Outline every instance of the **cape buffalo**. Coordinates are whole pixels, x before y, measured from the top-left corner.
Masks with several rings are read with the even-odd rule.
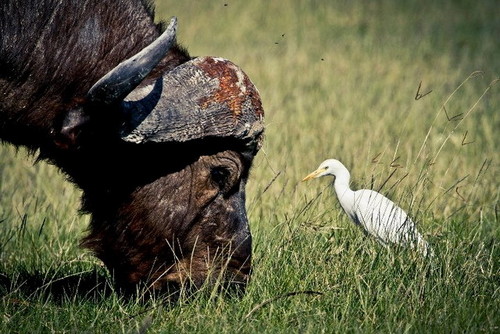
[[[214,57],[193,58],[175,42],[176,19],[172,19],[169,25],[155,24],[152,4],[146,0],[3,0],[0,6],[0,139],[18,146],[25,146],[40,158],[56,165],[82,190],[82,209],[91,215],[90,231],[82,244],[95,252],[112,273],[118,286],[125,291],[134,291],[139,283],[157,291],[181,284],[199,286],[208,281],[219,280],[243,286],[247,283],[251,270],[251,238],[245,208],[245,185],[253,158],[260,147],[263,136],[263,111],[258,91],[243,71],[228,60]]]

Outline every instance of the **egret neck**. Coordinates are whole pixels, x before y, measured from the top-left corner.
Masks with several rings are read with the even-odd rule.
[[[350,189],[349,185],[350,179],[350,174],[348,170],[342,165],[338,165],[333,172],[334,177],[335,177],[333,185],[339,201],[341,205],[344,210],[355,222],[359,223],[355,213],[354,206],[353,207],[354,199],[354,191]]]

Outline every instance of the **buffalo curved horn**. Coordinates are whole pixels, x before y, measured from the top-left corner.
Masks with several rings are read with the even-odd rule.
[[[91,103],[96,103],[108,105],[119,102],[125,98],[128,94],[138,86],[165,56],[173,44],[176,37],[177,21],[176,17],[173,17],[164,33],[148,46],[132,57],[123,61],[105,75],[92,86],[87,94],[87,101]]]
[[[178,143],[207,138],[229,139],[244,142],[246,147],[256,153],[262,142],[264,127],[263,119],[264,113],[259,93],[246,74],[235,64],[225,59],[213,57],[199,57],[180,65],[165,74],[154,83],[131,92],[123,102],[121,108],[124,118],[120,134],[123,141],[139,144],[151,142],[159,143],[174,142]]]

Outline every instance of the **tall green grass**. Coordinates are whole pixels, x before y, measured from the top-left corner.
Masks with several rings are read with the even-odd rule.
[[[85,232],[88,218],[77,215],[79,193],[52,167],[40,162],[32,167],[33,158],[4,144],[0,149],[0,332],[146,332],[269,332],[498,332],[500,327],[499,176],[500,84],[496,83],[500,75],[500,24],[495,1],[470,2],[466,1],[315,1],[293,0],[277,2],[259,0],[253,1],[159,1],[156,12],[163,19],[175,14],[179,19],[179,41],[188,46],[191,54],[224,56],[242,67],[260,90],[266,113],[266,141],[255,161],[247,188],[247,205],[254,241],[254,276],[243,299],[221,297],[207,289],[173,307],[157,300],[145,304],[121,299],[109,286],[110,278],[97,259],[78,247],[78,241]],[[317,180],[302,184],[300,180],[326,158],[338,158],[351,170],[353,188],[374,188],[391,197],[415,217],[423,234],[433,246],[437,256],[429,262],[408,250],[384,247],[366,236],[344,216],[327,180]],[[419,94],[431,93],[415,99],[420,84]]]

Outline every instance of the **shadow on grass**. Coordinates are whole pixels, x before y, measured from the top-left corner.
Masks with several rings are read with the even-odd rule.
[[[24,270],[9,275],[4,272],[0,272],[0,299],[15,304],[28,304],[35,301],[49,301],[59,305],[69,302],[84,302],[99,303],[115,295],[124,301],[138,302],[142,305],[147,305],[150,300],[160,301],[161,305],[171,307],[177,305],[180,299],[187,302],[212,294],[214,289],[223,297],[241,299],[245,292],[245,287],[233,284],[218,284],[199,287],[188,285],[181,287],[173,285],[162,291],[150,291],[144,286],[139,286],[133,291],[117,288],[112,277],[104,269],[96,268],[87,271],[70,274],[65,274],[57,271],[37,272],[28,272]]]
[[[69,301],[79,300],[100,301],[110,296],[114,291],[111,279],[106,273],[98,269],[67,275],[55,272],[40,272],[30,273],[23,271],[10,275],[4,273],[0,273],[0,298],[19,298],[33,300],[48,299],[58,303]]]

